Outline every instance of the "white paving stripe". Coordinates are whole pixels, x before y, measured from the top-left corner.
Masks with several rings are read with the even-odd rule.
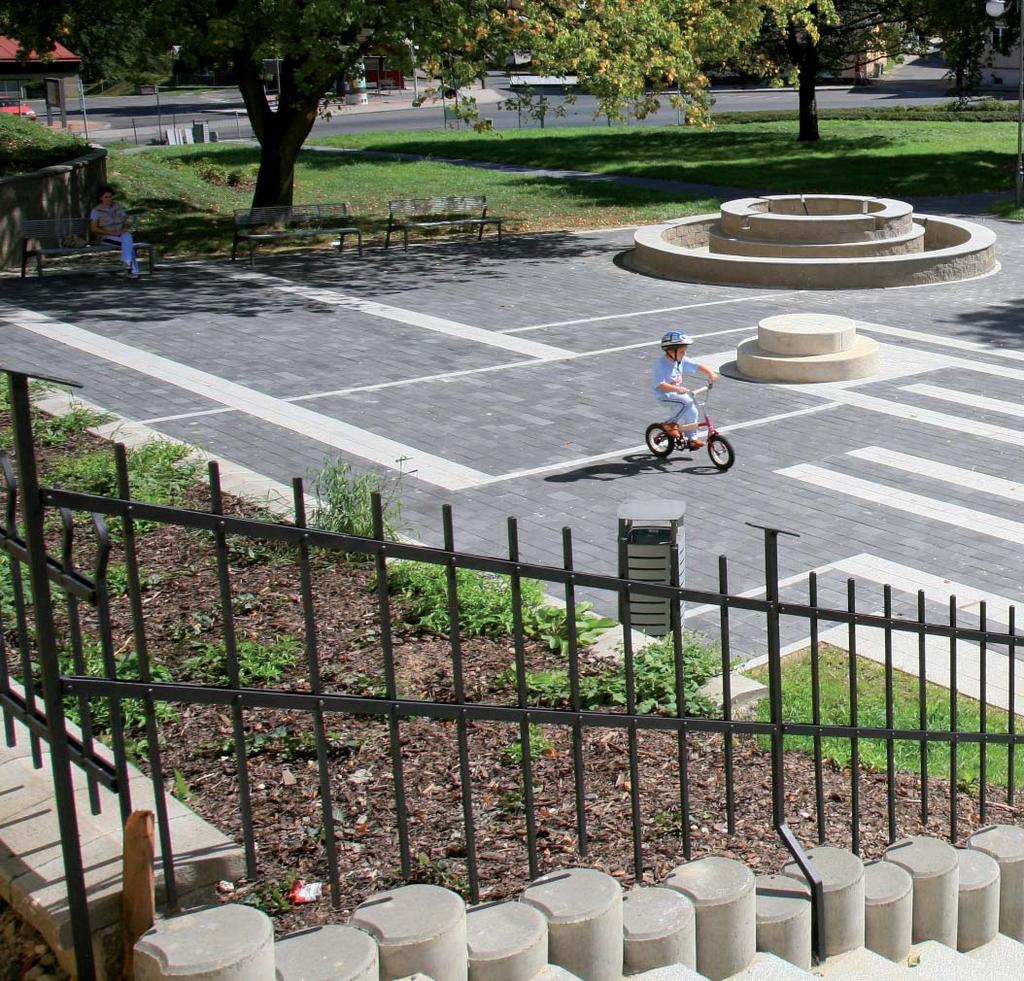
[[[473,486],[489,479],[489,475],[412,447],[228,381],[217,376],[142,350],[38,313],[3,303],[0,307],[0,317],[14,326],[179,387],[273,424],[372,462],[394,469],[400,466],[407,473],[414,472],[417,479],[452,490]]]
[[[885,447],[870,446],[849,451],[847,455],[959,486],[981,491],[1024,504],[1024,482],[1013,481],[972,470],[895,451]]]
[[[936,399],[996,412],[1024,419],[1024,407],[1019,402],[1013,403],[968,392],[925,384],[916,384],[904,386],[902,390]]]
[[[342,294],[333,290],[301,286],[280,278],[253,272],[229,272],[222,273],[233,279],[245,282],[255,282],[277,291],[327,305],[355,310],[366,315],[425,329],[548,361],[573,357],[574,353],[568,350],[523,339],[430,315]]]
[[[811,485],[947,524],[967,529],[976,533],[1024,545],[1024,523],[1014,521],[942,500],[912,493],[896,487],[829,470],[810,464],[801,464],[775,472]]]
[[[970,341],[944,335],[918,331],[866,321],[857,321],[858,329],[862,328],[869,331],[884,333],[896,337],[967,351],[983,353],[1012,360],[1024,361],[1024,352],[1007,348],[998,348],[985,343]]]

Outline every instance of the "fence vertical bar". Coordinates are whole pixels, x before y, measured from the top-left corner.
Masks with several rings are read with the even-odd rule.
[[[957,838],[958,814],[958,790],[957,786],[958,764],[958,707],[957,690],[958,686],[957,671],[957,639],[955,630],[950,634],[949,645],[950,701],[949,705],[950,717],[949,777],[950,787],[950,841],[955,842]],[[955,596],[951,595],[949,599],[949,622],[951,627],[955,628],[957,624],[957,609]]]
[[[918,691],[919,713],[918,724],[922,734],[919,747],[921,784],[920,782],[921,804],[920,820],[924,827],[927,823],[929,810],[928,806],[929,790],[929,768],[928,764],[929,744],[927,737],[928,723],[926,675],[927,667],[927,637],[925,629],[926,617],[926,599],[924,590],[918,590],[917,618],[922,627],[918,635]]]
[[[859,721],[858,696],[857,647],[856,624],[851,618],[848,631],[849,724],[855,730],[850,739],[851,761],[851,849],[855,854],[860,855],[860,783],[859,738],[855,731]],[[847,601],[848,613],[856,614],[856,586],[854,578],[849,578],[847,584]]]
[[[239,695],[237,693],[230,706],[239,786],[239,806],[248,878],[257,876],[257,859],[253,830],[251,796],[243,713]],[[222,617],[222,633],[225,650],[225,659],[230,688],[237,690],[241,687],[233,609],[228,548],[223,522],[218,522],[214,532],[218,583]],[[218,465],[216,461],[209,461],[208,472],[211,500],[211,513],[223,515],[223,504]]]
[[[398,697],[393,645],[387,565],[387,544],[385,532],[382,498],[379,492],[371,494],[371,508],[374,540],[378,543],[375,559],[380,634],[387,697],[391,704],[388,712],[389,740],[399,841],[400,865],[403,878],[408,879],[411,875],[411,862],[407,804],[405,795],[404,772],[401,750],[400,726],[398,720],[396,701]]]
[[[510,587],[513,616],[513,636],[516,668],[517,690],[517,705],[523,712],[520,718],[521,775],[523,780],[525,816],[529,867],[531,880],[538,875],[537,838],[530,737],[527,689],[521,587],[521,580],[517,565],[510,577]],[[509,560],[514,563],[520,562],[517,520],[510,516],[507,521]]]
[[[988,730],[987,709],[987,637],[983,635],[979,643],[980,669],[979,683],[980,687],[980,707],[979,730],[983,737],[979,744],[979,815],[982,825],[987,824],[987,755],[988,741],[984,737]],[[979,624],[982,631],[987,633],[987,602],[982,600],[979,606]],[[1010,706],[1011,714],[1014,709]]]
[[[723,699],[723,719],[728,722],[732,722],[731,684],[730,615],[728,601],[728,561],[726,555],[720,555],[718,561],[718,590],[722,597],[720,609],[720,639],[722,655]],[[735,819],[734,752],[734,735],[730,727],[725,733],[723,739],[723,749],[725,772],[725,784],[727,831],[730,836],[734,836],[736,832]]]
[[[772,761],[773,823],[777,829],[785,823],[785,797],[783,713],[781,667],[781,648],[779,602],[778,529],[764,528],[765,579],[765,589],[768,606],[766,617],[769,676],[770,719],[772,727],[771,757]]]
[[[892,613],[892,589],[890,584],[885,584],[883,591],[883,608],[886,621],[884,632],[885,724],[889,732],[886,739],[886,788],[888,831],[888,840],[891,845],[896,838],[895,779],[895,750],[892,732],[894,725],[893,678]]]
[[[820,691],[820,658],[819,621],[817,613],[817,574],[811,571],[808,578],[808,601],[812,611],[809,618],[812,702],[812,723],[816,728],[821,725]],[[817,839],[819,844],[824,844],[826,839],[826,823],[823,776],[822,741],[820,730],[816,729],[813,739]]]
[[[450,646],[452,659],[453,685],[457,703],[462,707],[466,703],[461,643],[461,631],[459,615],[458,590],[452,507],[446,503],[442,508],[444,548],[450,555],[446,568],[448,601]],[[463,708],[456,721],[460,776],[460,787],[466,849],[466,858],[471,902],[479,903],[479,884],[476,849],[475,825],[468,740],[467,722]]]
[[[321,804],[321,817],[333,909],[341,909],[340,880],[333,800],[330,781],[329,750],[322,702],[313,710],[313,728],[316,747],[319,789]],[[308,534],[304,534],[298,543],[300,588],[304,628],[304,644],[311,692],[318,695],[323,692],[318,650],[318,639],[314,603]],[[297,528],[306,530],[307,520],[303,482],[301,477],[292,480],[294,521]]]
[[[575,714],[572,730],[572,745],[577,837],[577,850],[581,856],[586,857],[588,850],[588,841],[585,802],[585,779],[583,749],[583,731],[579,713],[581,709],[578,639],[576,625],[576,603],[573,576],[574,562],[571,528],[562,527],[563,568],[570,574],[565,585],[566,621],[568,636],[568,653],[571,709]]]
[[[677,768],[679,773],[680,795],[680,809],[683,820],[683,855],[688,861],[691,856],[691,836],[690,829],[688,733],[685,721],[687,714],[685,694],[685,672],[682,635],[682,600],[678,593],[670,599],[670,625],[673,643],[676,708],[676,716],[679,721],[677,732]],[[678,590],[681,584],[681,574],[677,541],[677,526],[674,522],[671,527],[670,554],[670,584]],[[637,823],[639,828],[640,801],[639,796],[639,771],[638,762],[631,761],[636,772],[635,784]],[[726,705],[731,695],[729,671],[723,673],[723,700]]]
[[[1015,797],[1015,774],[1016,744],[1014,738],[1016,734],[1016,714],[1015,691],[1016,665],[1015,616],[1016,606],[1010,606],[1008,613],[1008,631],[1011,637],[1008,652],[1008,733],[1010,737],[1008,745],[1007,792],[1007,802],[1009,806],[1013,806]]]
[[[19,470],[30,582],[33,598],[36,641],[41,673],[57,821],[60,835],[67,897],[78,981],[94,981],[95,965],[84,871],[80,847],[79,830],[62,698],[62,685],[48,577],[43,507],[38,483],[27,374],[8,370],[15,450]],[[33,685],[30,672],[25,678],[26,692]]]
[[[178,895],[169,817],[164,784],[164,777],[154,699],[148,692],[143,698],[147,746],[163,872],[167,906],[171,909],[178,908]],[[134,647],[138,660],[140,677],[145,683],[152,680],[152,667],[149,656],[142,604],[142,595],[132,503],[128,503],[122,515],[123,547],[126,565]],[[117,443],[115,447],[115,460],[119,495],[122,500],[131,502],[131,491],[125,444]]]

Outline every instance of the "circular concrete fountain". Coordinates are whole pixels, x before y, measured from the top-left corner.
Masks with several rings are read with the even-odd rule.
[[[945,217],[913,214],[910,204],[892,199],[842,195],[782,195],[738,199],[724,203],[719,212],[641,228],[634,235],[634,248],[626,260],[631,269],[664,278],[742,286],[817,289],[876,288],[960,280],[982,275],[996,268],[995,233],[976,223]]]

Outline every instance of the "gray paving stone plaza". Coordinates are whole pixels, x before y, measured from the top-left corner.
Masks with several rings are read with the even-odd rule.
[[[863,609],[881,609],[882,583],[894,584],[896,608],[914,615],[917,589],[925,588],[932,614],[944,615],[950,591],[960,596],[965,623],[988,598],[990,619],[1023,598],[1024,290],[1020,282],[1024,232],[1018,224],[972,216],[997,231],[1000,271],[979,280],[914,288],[848,291],[755,290],[660,281],[634,274],[614,261],[631,244],[631,229],[577,234],[509,235],[504,246],[455,238],[402,250],[367,249],[365,258],[321,252],[258,256],[254,267],[224,260],[163,264],[153,278],[131,283],[99,271],[0,281],[0,327],[5,363],[75,379],[89,401],[282,481],[315,472],[328,456],[343,455],[357,468],[395,469],[402,457],[404,516],[411,536],[439,544],[441,503],[454,505],[458,547],[498,555],[507,549],[505,517],[519,518],[523,559],[561,564],[561,527],[573,527],[577,565],[592,572],[614,572],[617,508],[630,498],[660,496],[686,500],[687,584],[714,589],[719,555],[730,556],[730,590],[758,592],[764,578],[762,537],[747,522],[798,532],[782,543],[781,570],[793,598],[806,596],[806,573],[819,568],[819,598],[843,605],[849,577],[856,578]],[[691,355],[718,368],[733,360],[736,346],[766,315],[814,311],[844,314],[881,345],[881,374],[861,381],[805,386],[759,385],[727,377],[714,390],[710,414],[735,445],[738,462],[725,474],[712,469],[705,451],[657,462],[643,447],[643,428],[655,418],[647,378],[661,332],[678,327],[697,336]],[[736,653],[754,657],[764,643],[736,617]],[[690,610],[687,624],[700,628],[708,611]]]

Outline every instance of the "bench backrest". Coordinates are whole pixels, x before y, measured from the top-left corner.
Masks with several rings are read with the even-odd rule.
[[[347,204],[317,204],[282,206],[272,206],[234,210],[234,222],[236,227],[253,226],[273,226],[277,227],[316,226],[323,223],[340,219],[348,220],[349,216]]]
[[[389,217],[451,217],[483,215],[487,207],[487,196],[449,196],[444,197],[409,199],[398,199],[389,201]]]
[[[90,223],[88,218],[59,218],[55,219],[39,219],[27,220],[22,223],[22,240],[55,241],[60,245],[87,244],[90,240]]]

